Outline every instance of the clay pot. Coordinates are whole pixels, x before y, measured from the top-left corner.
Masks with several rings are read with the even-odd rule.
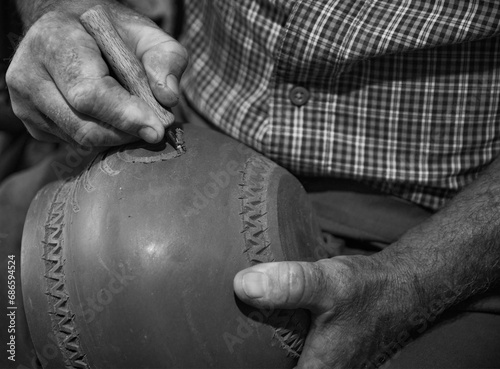
[[[204,368],[289,368],[294,366],[308,329],[308,314],[304,311],[255,310],[235,298],[232,286],[233,277],[238,271],[256,263],[284,260],[310,260],[317,243],[319,233],[303,188],[291,174],[254,151],[219,133],[186,125],[185,130],[187,153],[181,155],[168,144],[138,146],[130,145],[99,154],[77,178],[52,183],[39,192],[31,205],[25,225],[22,248],[22,282],[26,313],[32,338],[41,362],[45,368]]]

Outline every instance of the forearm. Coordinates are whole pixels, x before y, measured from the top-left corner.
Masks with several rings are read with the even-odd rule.
[[[48,12],[59,9],[65,9],[68,13],[81,14],[86,10],[98,4],[113,4],[117,2],[114,0],[80,0],[76,1],[72,0],[16,0],[16,5],[22,20],[25,30],[29,29],[33,23],[34,23],[42,16]]]
[[[478,179],[454,198],[447,206],[421,225],[411,230],[396,243],[374,257],[378,261],[389,266],[399,280],[401,288],[411,291],[407,300],[408,304],[406,313],[414,313],[420,309],[427,309],[434,304],[438,304],[438,313],[497,284],[500,278],[500,162],[497,158]]]

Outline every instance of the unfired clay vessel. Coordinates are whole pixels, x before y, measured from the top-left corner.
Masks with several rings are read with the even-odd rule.
[[[310,260],[319,235],[311,209],[301,185],[291,174],[254,151],[219,133],[185,125],[187,152],[180,155],[168,142],[157,145],[130,145],[99,154],[78,177],[50,184],[38,193],[30,208],[25,226],[22,249],[22,283],[27,317],[32,339],[44,368],[293,368],[303,344],[309,321],[306,311],[255,310],[235,298],[232,285],[234,275],[240,270],[257,263],[285,260]]]

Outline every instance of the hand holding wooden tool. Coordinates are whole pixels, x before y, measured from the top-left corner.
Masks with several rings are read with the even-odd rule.
[[[145,69],[136,56],[125,44],[114,27],[107,13],[106,9],[102,6],[98,5],[85,12],[80,18],[81,23],[87,31],[95,40],[103,55],[119,81],[130,93],[143,99],[154,111],[166,129],[169,137],[174,143],[178,152],[185,152],[182,129],[178,128],[174,134],[169,128],[174,122],[174,118],[173,114],[161,106],[154,96],[149,85]]]

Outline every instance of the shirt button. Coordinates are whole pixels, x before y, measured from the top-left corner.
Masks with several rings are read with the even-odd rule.
[[[289,96],[292,103],[296,106],[301,106],[305,105],[308,101],[310,97],[310,92],[305,88],[300,86],[296,86],[290,90],[290,94]]]

